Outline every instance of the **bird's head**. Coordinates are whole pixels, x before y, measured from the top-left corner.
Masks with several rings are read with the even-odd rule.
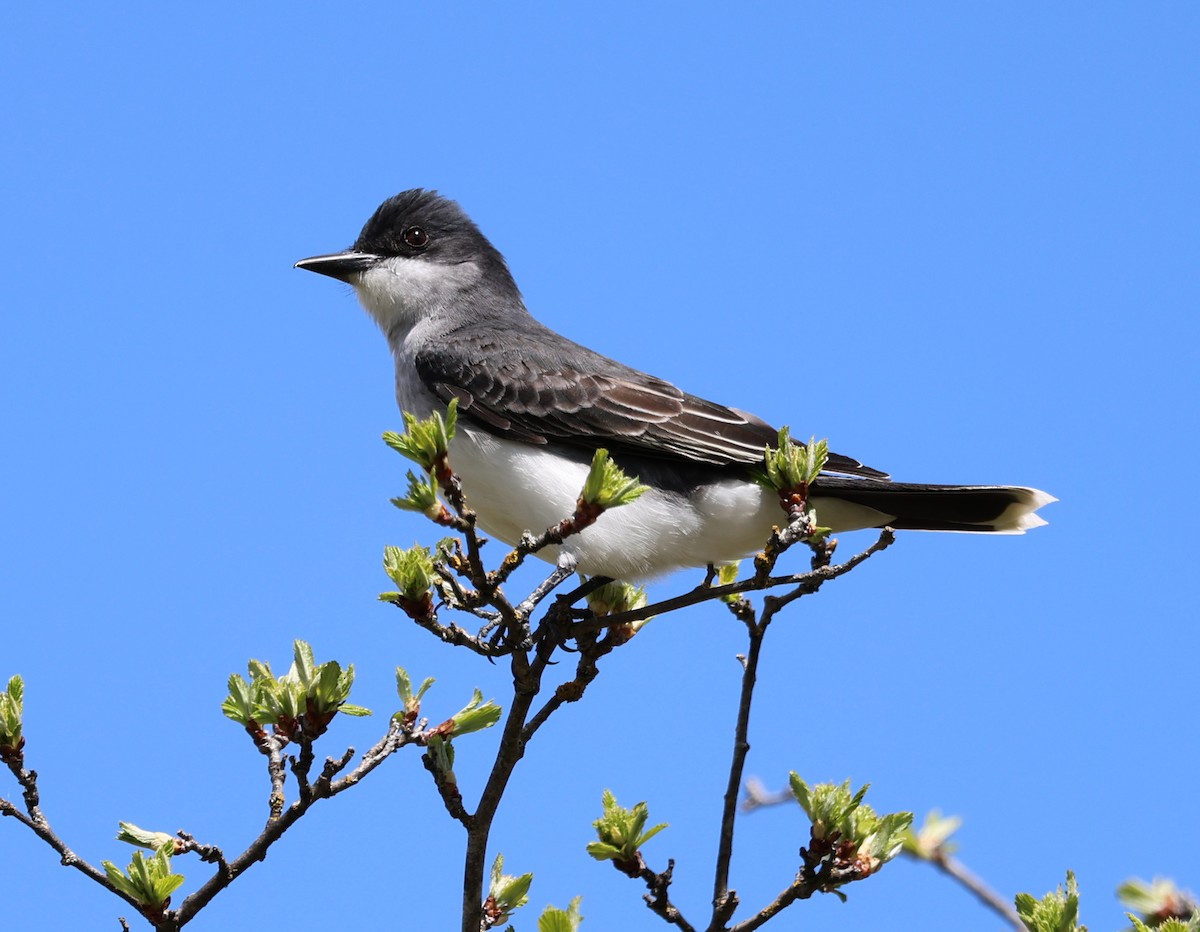
[[[418,323],[448,314],[452,323],[466,323],[452,319],[467,314],[484,315],[523,305],[504,259],[457,203],[431,191],[415,188],[385,200],[366,223],[354,245],[346,251],[302,259],[295,266],[330,276],[353,286],[361,302],[389,338],[402,337]]]

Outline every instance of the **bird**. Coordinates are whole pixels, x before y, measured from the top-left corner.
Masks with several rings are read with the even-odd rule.
[[[394,358],[396,399],[401,410],[423,419],[457,399],[458,426],[449,448],[449,462],[483,530],[510,545],[572,515],[595,451],[604,448],[619,467],[649,488],[637,501],[604,512],[594,524],[537,555],[585,574],[633,582],[649,580],[682,568],[724,565],[761,550],[775,526],[785,523],[777,494],[754,481],[767,447],[779,445],[777,429],[755,415],[687,393],[666,380],[632,368],[559,334],[532,317],[504,257],[455,201],[419,187],[390,197],[373,212],[350,249],[301,259],[294,266],[348,283],[384,335]],[[867,528],[1019,534],[1046,523],[1036,510],[1057,499],[1036,488],[1000,485],[939,485],[893,482],[887,474],[845,455],[831,454],[808,494],[818,524],[836,533]]]

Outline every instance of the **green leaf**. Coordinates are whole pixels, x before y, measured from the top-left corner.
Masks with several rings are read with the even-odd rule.
[[[9,680],[3,693],[0,693],[0,757],[20,759],[19,753],[23,743],[23,707],[24,687],[21,675],[13,675]]]
[[[169,904],[170,895],[185,881],[184,875],[172,873],[170,847],[162,846],[150,857],[145,857],[141,851],[135,851],[128,869],[123,873],[112,861],[102,861],[108,880],[119,890],[138,902],[156,911],[164,910]]]
[[[502,713],[501,707],[491,700],[484,703],[480,690],[476,688],[468,705],[461,710],[439,728],[447,738],[455,738],[491,727],[499,721]]]
[[[577,932],[583,918],[579,911],[579,906],[583,897],[577,896],[571,900],[567,910],[560,910],[549,904],[538,919],[538,932]]]
[[[807,494],[807,489],[823,469],[828,458],[828,442],[811,438],[808,444],[796,443],[791,440],[789,427],[783,427],[778,433],[778,447],[765,447],[763,468],[756,477],[763,486],[782,495],[789,495],[795,493]]]
[[[879,816],[864,800],[869,784],[852,793],[849,779],[840,785],[829,783],[810,786],[796,773],[790,772],[789,781],[793,794],[812,823],[811,834],[814,841],[839,841],[836,858],[854,864],[853,875],[843,882],[863,879],[877,871],[901,851],[909,834],[913,817],[911,812],[898,812]]]
[[[228,684],[229,694],[222,703],[222,711],[225,716],[240,724],[245,725],[253,718],[255,704],[251,687],[241,675],[234,673],[229,677]]]
[[[950,836],[961,827],[962,819],[957,817],[943,817],[939,810],[931,810],[926,816],[922,827],[918,830],[909,829],[904,839],[904,852],[921,860],[928,860],[938,857],[952,854],[957,846],[949,840]]]
[[[649,602],[645,588],[621,581],[611,581],[593,591],[586,596],[588,607],[599,617],[636,610],[644,607]],[[655,615],[627,624],[629,634],[635,633],[655,618]]]
[[[1073,872],[1067,871],[1065,892],[1062,886],[1047,894],[1040,901],[1026,893],[1019,893],[1015,899],[1016,910],[1020,918],[1031,932],[1087,932],[1086,927],[1078,924],[1079,898],[1077,884]]]
[[[343,669],[336,660],[317,664],[310,644],[298,639],[293,646],[293,662],[286,674],[276,677],[268,663],[251,659],[248,664],[249,682],[236,673],[228,679],[229,692],[222,704],[223,714],[249,729],[275,727],[280,736],[290,739],[298,735],[312,740],[326,730],[332,717],[339,712],[355,716],[371,715],[370,710],[347,702],[354,679],[353,663]]]
[[[641,847],[659,832],[668,827],[666,823],[659,824],[648,830],[643,831],[649,815],[646,802],[639,802],[630,810],[619,805],[611,791],[606,789],[602,796],[603,815],[593,823],[599,840],[587,846],[587,853],[597,860],[611,860],[620,862],[635,861]]]
[[[396,673],[397,691],[404,708],[404,712],[414,716],[419,713],[421,701],[424,695],[435,682],[434,678],[428,677],[423,680],[418,690],[414,693],[412,689],[411,680],[408,673],[404,668],[397,666]]]
[[[117,840],[140,847],[156,850],[164,846],[170,846],[173,854],[176,837],[164,832],[156,832],[145,830],[129,822],[120,821]]]
[[[306,690],[310,687],[317,675],[315,660],[311,646],[307,642],[297,639],[294,643],[294,655],[293,664],[289,672]]]
[[[1127,881],[1118,887],[1116,894],[1122,905],[1136,912],[1153,927],[1159,930],[1167,929],[1165,921],[1168,917],[1181,921],[1186,920],[1194,923],[1200,930],[1200,909],[1192,895],[1184,892],[1171,879],[1155,878],[1151,883],[1135,878]]]
[[[432,556],[428,548],[418,545],[405,550],[392,546],[385,547],[383,566],[386,573],[399,589],[399,596],[411,603],[422,603],[429,595],[436,578]]]
[[[740,568],[740,561],[732,561],[732,562],[721,564],[716,567],[716,574],[715,585],[720,586],[728,585],[737,581]]]
[[[596,860],[625,860],[622,849],[613,845],[602,842],[589,842],[586,846],[586,852]]]
[[[436,478],[430,473],[419,477],[410,470],[406,475],[408,487],[404,496],[389,499],[394,506],[402,510],[417,512],[435,521],[441,515],[443,507],[438,497],[438,486]]]
[[[431,733],[428,739],[425,756],[439,772],[447,776],[452,784],[456,782],[453,768],[455,753],[452,742],[438,733]]]
[[[1196,912],[1188,919],[1171,918],[1159,921],[1147,922],[1130,913],[1126,914],[1132,924],[1132,932],[1197,932],[1200,928],[1200,912]]]
[[[898,812],[884,815],[867,835],[863,837],[858,847],[859,858],[865,861],[868,866],[868,872],[873,873],[903,850],[905,837],[909,831],[913,817],[912,812]]]
[[[734,561],[729,563],[721,564],[715,567],[716,575],[713,584],[718,587],[729,585],[737,581],[740,569],[740,561]],[[745,598],[740,594],[734,593],[721,596],[722,601],[731,604]]]
[[[304,683],[307,693],[319,698],[322,702],[331,704],[335,707],[346,698],[345,690],[347,686],[341,667],[336,661],[330,661],[322,665],[314,671],[315,675],[308,683]],[[353,671],[351,666],[347,672]]]
[[[498,853],[492,867],[488,894],[500,910],[500,914],[494,921],[495,925],[509,921],[512,912],[526,904],[533,877],[532,872],[517,876],[502,874],[503,862],[503,855]]]
[[[610,458],[607,450],[601,448],[596,450],[580,497],[583,502],[604,509],[614,508],[633,502],[647,490],[648,486],[643,485],[635,478],[628,477]]]
[[[856,793],[851,793],[849,779],[842,784],[818,784],[810,788],[795,772],[790,772],[789,781],[793,794],[813,824],[812,834],[815,839],[821,839],[833,834],[846,838],[864,837],[878,825],[878,819],[869,806],[863,806],[862,801],[870,784],[863,785]]]
[[[451,399],[444,419],[439,411],[424,419],[418,419],[409,412],[402,412],[405,428],[405,433],[384,432],[383,441],[390,447],[416,463],[427,472],[431,471],[439,461],[447,457],[449,444],[455,434],[457,418],[457,399]]]

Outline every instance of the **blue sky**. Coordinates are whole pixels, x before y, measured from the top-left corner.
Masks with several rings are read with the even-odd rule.
[[[58,830],[85,858],[129,860],[113,837],[119,818],[238,849],[262,824],[268,788],[258,754],[218,710],[226,677],[253,656],[285,666],[294,636],[359,669],[357,699],[380,715],[341,723],[325,752],[370,745],[394,705],[392,666],[439,678],[426,706],[433,718],[456,712],[476,685],[502,699],[505,671],[439,645],[378,602],[382,546],[436,540],[436,530],[389,507],[405,467],[377,438],[397,425],[386,346],[344,287],[291,269],[295,259],[347,246],[378,202],[403,188],[431,186],[460,201],[508,258],[533,312],[557,330],[702,395],[745,408],[911,481],[1028,483],[1056,494],[1048,528],[1018,539],[908,534],[891,551],[788,612],[768,635],[748,771],[779,787],[793,768],[809,779],[869,781],[878,807],[961,814],[961,857],[1003,893],[1047,891],[1075,869],[1092,929],[1122,925],[1111,890],[1127,876],[1165,874],[1199,886],[1194,578],[1189,466],[1197,460],[1199,13],[1193,4],[758,4],[613,4],[590,9],[529,4],[326,6],[18,5],[8,12],[0,46],[6,142],[0,153],[7,300],[0,363],[4,432],[0,674],[26,677],[28,764],[41,772],[44,808]],[[492,834],[510,869],[535,872],[531,912],[583,893],[584,929],[656,928],[634,884],[583,854],[605,787],[671,825],[645,852],[655,868],[675,856],[678,902],[690,917],[705,907],[734,714],[739,626],[711,606],[659,620],[606,662],[586,702],[562,711],[531,744]],[[399,928],[455,928],[461,836],[411,753],[310,817],[194,923],[195,929],[392,923]],[[850,930],[1000,928],[968,895],[921,865],[898,863],[849,894],[799,905],[776,926]],[[124,906],[70,871],[13,821],[0,825],[8,921],[22,928],[111,928]],[[778,810],[741,821],[732,880],[747,905],[763,904],[789,881],[804,833],[798,811]],[[458,773],[471,800],[496,737],[461,744]],[[655,587],[663,595],[694,583],[680,576]],[[206,872],[188,859],[188,891]]]

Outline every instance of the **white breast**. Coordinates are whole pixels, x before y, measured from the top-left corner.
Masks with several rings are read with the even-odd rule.
[[[773,527],[786,521],[776,496],[749,481],[730,479],[700,487],[690,497],[651,489],[633,503],[606,512],[592,526],[565,541],[562,548],[574,555],[581,573],[641,581],[679,568],[731,562],[762,549]],[[468,503],[477,511],[482,528],[511,546],[528,530],[537,534],[572,514],[587,474],[587,466],[566,459],[540,446],[502,439],[462,425],[451,446],[450,465],[460,476]],[[827,499],[816,499],[820,521],[841,530],[875,525],[887,517],[869,509]],[[552,562],[557,559],[559,548],[548,548],[538,555]]]

